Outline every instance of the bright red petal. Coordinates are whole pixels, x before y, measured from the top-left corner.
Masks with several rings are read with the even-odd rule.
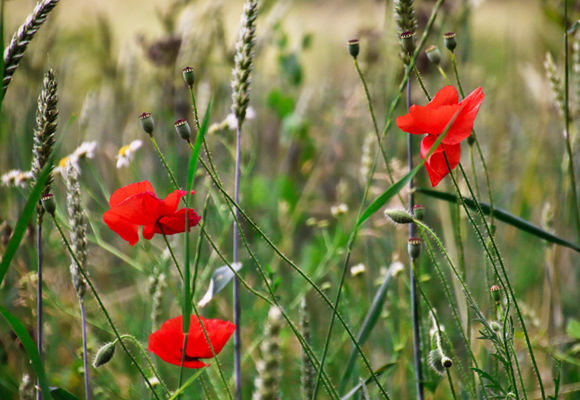
[[[150,240],[152,239],[155,233],[155,228],[156,224],[149,224],[144,226],[143,227],[142,234],[144,239]]]
[[[134,224],[141,225],[153,224],[162,216],[163,206],[162,200],[158,199],[152,192],[147,191],[133,195],[129,197],[114,207],[112,207],[110,211],[122,216],[128,221]]]
[[[460,144],[454,145],[439,145],[435,151],[427,160],[425,164],[432,186],[435,187],[449,172],[449,166],[452,170],[460,163]],[[435,142],[437,138],[436,136],[426,135],[421,144],[421,155],[424,159]],[[446,161],[445,155],[448,157]]]
[[[463,108],[443,141],[444,144],[457,144],[469,137],[473,129],[473,125],[479,109],[485,97],[481,87],[479,87],[458,104]]]
[[[446,105],[436,108],[426,106],[424,107],[415,105],[411,107],[409,112],[407,115],[397,118],[397,125],[403,131],[414,134],[423,134],[427,133],[433,135],[438,135],[443,131],[451,119],[459,109],[459,104],[453,105]]]
[[[192,355],[198,358],[212,358],[213,354],[207,340],[200,323],[201,321],[210,340],[215,354],[219,354],[235,330],[235,326],[232,322],[215,319],[206,319],[200,316],[199,320],[195,315],[191,315],[191,319],[187,349],[186,355]]]
[[[170,235],[178,233],[181,233],[185,231],[185,225],[186,209],[184,208],[179,210],[173,214],[162,217],[155,226],[155,233],[165,233],[166,235]],[[190,229],[198,224],[201,218],[201,217],[196,214],[194,210],[190,208],[187,214],[189,221],[188,227]]]
[[[167,196],[163,201],[163,214],[166,215],[174,213],[177,209],[179,203],[182,197],[186,195],[187,191],[181,190],[176,190]],[[196,192],[191,191],[192,196]]]
[[[447,85],[437,92],[433,99],[425,107],[432,108],[437,108],[446,105],[454,105],[458,104],[459,99],[457,90],[452,85]]]
[[[128,241],[131,246],[135,245],[138,241],[138,225],[132,223],[126,220],[123,216],[116,213],[111,210],[108,211],[103,214],[103,219],[109,228],[115,232],[125,240]]]
[[[150,182],[146,181],[142,181],[125,186],[116,190],[111,196],[109,203],[111,207],[115,207],[123,201],[132,196],[140,193],[149,192],[155,194],[154,190]]]

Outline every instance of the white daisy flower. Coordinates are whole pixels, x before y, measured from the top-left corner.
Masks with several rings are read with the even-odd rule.
[[[358,276],[365,273],[366,269],[365,265],[361,263],[356,265],[355,265],[350,268],[350,272],[352,277]]]
[[[342,203],[331,207],[330,211],[333,216],[336,217],[346,214],[348,211],[348,206],[344,203]]]
[[[234,113],[231,113],[226,116],[224,123],[227,124],[227,125],[230,130],[236,130],[237,128],[237,119]],[[252,107],[248,107],[246,111],[246,114],[245,119],[247,120],[251,120],[255,118],[256,117],[256,113],[254,109]]]
[[[80,168],[78,163],[79,159],[77,154],[74,152],[67,156],[62,158],[59,162],[57,166],[53,169],[53,173],[56,174],[60,174],[64,176],[67,164],[69,164],[73,167],[79,171],[80,171]]]
[[[81,143],[73,153],[74,154],[75,154],[78,160],[83,159],[90,159],[94,158],[95,154],[95,150],[97,146],[97,142],[95,141],[91,141],[89,142],[85,142]]]
[[[0,181],[4,186],[8,186],[26,188],[27,184],[33,177],[32,171],[24,171],[13,169],[4,174],[0,177]]]
[[[135,151],[140,148],[144,143],[140,140],[134,140],[128,145],[126,145],[120,148],[117,155],[117,161],[116,166],[118,169],[129,165],[133,158]]]

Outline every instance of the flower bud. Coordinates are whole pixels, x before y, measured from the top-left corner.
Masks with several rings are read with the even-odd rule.
[[[352,57],[356,59],[358,57],[360,49],[359,43],[359,39],[352,39],[347,41],[347,48],[349,53]]]
[[[448,357],[444,356],[443,358],[442,356],[441,362],[442,366],[446,368],[447,369],[451,368],[452,364],[453,366],[453,361]]]
[[[115,350],[115,342],[109,342],[102,346],[98,351],[93,362],[93,368],[97,368],[109,362],[112,358],[114,354]]]
[[[152,136],[155,125],[154,120],[150,112],[145,112],[138,116],[140,117],[139,118],[140,124],[143,130],[150,136]]]
[[[421,239],[417,237],[412,237],[408,239],[408,252],[412,259],[415,259],[419,257],[421,250]]]
[[[394,222],[394,223],[399,224],[405,224],[412,223],[413,219],[411,215],[405,210],[399,209],[386,209],[384,212],[385,217],[386,217]]]
[[[176,121],[175,121],[174,125],[177,133],[178,133],[180,137],[187,141],[189,141],[191,137],[191,130],[190,126],[186,120],[184,119],[180,119]]]
[[[501,296],[500,287],[497,285],[492,285],[489,290],[492,298],[496,303],[500,302],[501,298]]]
[[[467,142],[469,146],[471,146],[475,143],[475,139],[474,139],[473,135],[471,135],[467,138]]]
[[[452,52],[453,52],[457,45],[457,43],[455,37],[456,36],[454,32],[448,32],[443,35],[444,41],[445,46]]]
[[[56,207],[53,194],[49,193],[50,194],[43,195],[41,198],[41,203],[45,211],[49,214],[54,216]]]
[[[415,49],[414,34],[414,32],[410,31],[406,31],[400,34],[402,48],[410,55],[411,55]]]
[[[413,214],[417,220],[421,221],[424,219],[425,213],[425,208],[423,205],[417,204],[413,206]]]
[[[430,62],[431,62],[436,65],[439,65],[441,61],[441,54],[437,46],[432,45],[425,50],[426,55]]]
[[[185,82],[190,88],[194,86],[195,81],[195,77],[193,68],[189,67],[186,67],[182,70],[183,78]]]

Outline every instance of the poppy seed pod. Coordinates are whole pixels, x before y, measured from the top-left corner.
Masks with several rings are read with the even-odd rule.
[[[347,41],[347,48],[349,53],[352,57],[356,59],[358,57],[360,50],[359,40],[357,39],[352,39]]]
[[[44,209],[48,214],[53,215],[55,214],[56,205],[55,203],[53,194],[49,193],[50,194],[43,195],[41,198],[41,203]]]
[[[431,46],[425,50],[426,55],[430,62],[431,62],[436,65],[439,65],[441,61],[441,54],[437,46],[431,45],[433,46]]]
[[[183,140],[189,141],[191,137],[191,128],[187,121],[184,119],[180,119],[174,122],[174,124],[176,131]]]
[[[416,219],[421,221],[424,219],[425,213],[425,208],[423,205],[417,204],[413,206],[413,215],[414,215]]]
[[[115,351],[115,342],[110,342],[105,344],[98,350],[93,363],[93,368],[97,368],[107,363],[111,360],[114,355]]]
[[[385,217],[386,217],[391,220],[397,224],[405,224],[412,223],[413,219],[411,215],[405,210],[399,209],[386,209],[384,212]]]
[[[400,36],[402,47],[409,55],[411,55],[415,49],[414,35],[414,31],[406,31],[400,34]]]
[[[421,239],[417,237],[412,237],[408,239],[408,251],[411,258],[415,259],[419,257],[421,249]]]
[[[145,112],[141,114],[140,113],[139,118],[140,124],[143,130],[150,136],[152,136],[155,125],[154,120],[150,112]]]
[[[501,298],[501,296],[500,289],[498,285],[492,285],[489,290],[492,298],[496,303],[500,302]]]
[[[456,38],[456,36],[454,32],[448,32],[443,35],[444,41],[445,46],[452,52],[453,52],[457,45]]]
[[[195,81],[195,76],[193,68],[192,68],[188,66],[182,70],[183,78],[185,82],[190,88],[194,85]]]

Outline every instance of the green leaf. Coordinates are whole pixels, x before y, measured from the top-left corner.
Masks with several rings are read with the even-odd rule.
[[[210,114],[211,112],[212,102],[210,101],[206,110],[202,124],[198,133],[197,133],[195,141],[190,159],[188,171],[187,192],[189,193],[194,184],[195,173],[199,159],[200,150],[205,136],[208,130]]]
[[[0,265],[0,286],[7,272],[11,262],[15,254],[26,231],[28,224],[34,213],[36,206],[39,202],[45,186],[45,183],[52,169],[52,163],[50,159],[49,161],[42,170],[26,201],[23,211],[17,223],[11,238],[10,239],[7,246]]]
[[[494,207],[493,211],[493,215],[496,219],[506,223],[540,238],[552,243],[558,244],[572,249],[580,253],[580,245],[570,242],[542,229],[542,228],[499,208]],[[423,188],[417,188],[416,192],[422,193],[432,197],[454,203],[457,203],[457,195]],[[489,204],[481,202],[477,202],[469,198],[463,198],[466,205],[473,210],[477,210],[477,203],[478,203],[484,214],[491,215],[491,208]]]
[[[61,388],[56,387],[54,388],[50,388],[53,399],[58,400],[80,400],[75,396],[69,392]]]
[[[37,349],[36,345],[30,336],[25,326],[19,321],[17,317],[11,314],[7,309],[0,305],[0,313],[2,316],[8,323],[21,342],[29,359],[31,365],[38,379],[44,400],[51,400],[52,398],[41,358]]]
[[[204,370],[205,369],[200,369],[195,373],[177,390],[176,390],[168,400],[174,400],[178,398],[185,390],[188,386],[192,384],[201,374]]]
[[[576,339],[580,339],[580,321],[574,318],[571,318],[568,323],[567,328],[567,333],[570,338]]]
[[[368,384],[373,381],[373,377],[370,377],[365,380],[361,382],[348,392],[345,396],[341,397],[341,400],[347,400],[357,393],[363,386]],[[373,372],[377,377],[381,375],[387,371],[393,368],[396,364],[395,362],[391,362],[382,366]]]
[[[361,347],[366,341],[380,316],[387,293],[387,287],[393,275],[393,267],[391,266],[388,270],[383,282],[375,294],[374,298],[360,329],[357,335],[357,341]],[[357,354],[356,349],[352,347],[348,360],[339,385],[339,393],[344,391],[352,373]]]

